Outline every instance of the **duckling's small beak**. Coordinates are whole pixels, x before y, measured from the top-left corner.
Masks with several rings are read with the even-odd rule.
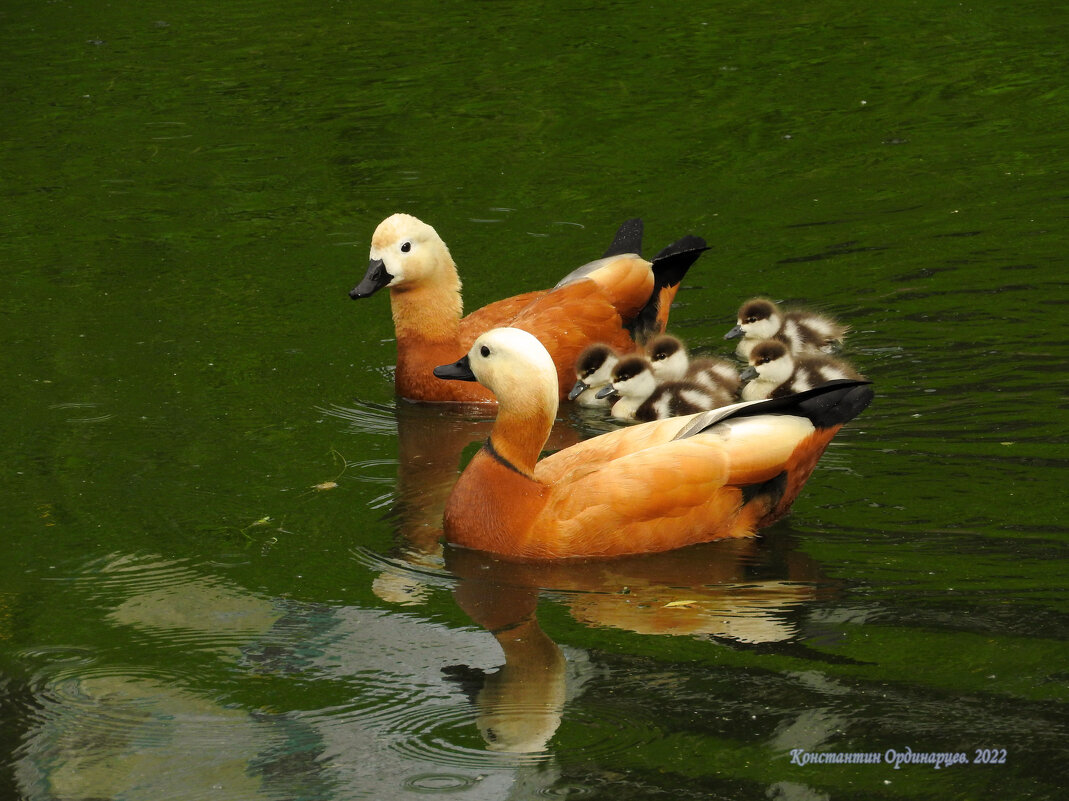
[[[567,398],[570,401],[574,401],[583,392],[590,388],[588,385],[580,379],[575,384],[568,394]]]
[[[737,325],[724,335],[724,339],[731,339],[738,338],[743,336],[744,332],[741,325]]]
[[[603,399],[617,394],[616,388],[610,384],[600,389],[595,395],[595,399]]]
[[[740,380],[744,381],[749,381],[758,377],[758,373],[755,367],[751,365],[743,369],[740,373]]]
[[[435,377],[448,380],[477,381],[477,379],[470,367],[470,361],[467,355],[454,363],[440,366],[434,368],[433,373]]]
[[[393,280],[393,276],[386,270],[383,260],[377,259],[369,261],[369,266],[364,278],[349,294],[351,298],[355,300],[370,296],[380,289],[388,285]]]

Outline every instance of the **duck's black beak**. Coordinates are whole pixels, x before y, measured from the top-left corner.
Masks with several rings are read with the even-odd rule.
[[[468,356],[466,355],[455,363],[439,366],[434,368],[433,373],[437,378],[449,380],[478,381],[470,367],[470,362]]]
[[[568,400],[573,401],[581,394],[589,388],[587,384],[581,380],[578,380],[568,394]]]
[[[741,325],[737,325],[724,335],[724,339],[731,339],[738,338],[743,336],[744,332]]]
[[[386,286],[393,280],[393,276],[386,270],[384,262],[380,259],[370,261],[368,269],[363,279],[349,294],[353,300],[370,296],[380,289]]]
[[[615,388],[611,384],[606,386],[599,390],[595,395],[595,399],[603,399],[618,394]]]
[[[758,377],[758,371],[751,365],[743,369],[740,373],[740,380],[745,382],[750,381]]]

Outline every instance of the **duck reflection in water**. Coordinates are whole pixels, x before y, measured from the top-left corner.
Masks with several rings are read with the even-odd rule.
[[[474,622],[491,633],[503,652],[504,664],[492,673],[457,665],[445,669],[447,675],[466,686],[476,708],[477,726],[489,750],[531,754],[544,751],[566,715],[568,700],[579,693],[585,666],[569,664],[561,648],[540,628],[535,609],[543,592],[560,601],[578,622],[646,635],[684,635],[705,638],[734,647],[772,647],[797,651],[798,627],[793,621],[808,603],[836,595],[837,585],[826,579],[813,559],[789,547],[789,537],[772,533],[763,539],[725,540],[660,554],[605,560],[577,560],[562,562],[515,562],[474,550],[452,547],[445,548],[446,568],[458,578],[454,593],[457,603]]]

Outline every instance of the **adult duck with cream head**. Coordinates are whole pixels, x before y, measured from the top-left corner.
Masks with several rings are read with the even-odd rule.
[[[760,341],[775,338],[785,342],[794,353],[829,353],[841,344],[849,328],[824,315],[804,309],[783,310],[774,302],[765,298],[753,298],[743,303],[739,310],[736,325],[724,335],[725,339],[741,338],[736,348],[736,354],[743,359],[748,359],[751,350]]]
[[[435,370],[439,378],[481,382],[493,391],[498,400],[498,414],[486,444],[471,460],[448,498],[444,518],[444,537],[454,544],[517,558],[603,557],[663,551],[720,538],[746,536],[785,515],[833,435],[869,403],[873,392],[866,382],[841,382],[782,400],[736,404],[718,410],[623,428],[586,440],[539,460],[558,408],[557,378],[552,358],[534,336],[515,328],[502,328],[480,335],[464,358]]]
[[[490,304],[462,317],[461,282],[448,248],[433,228],[408,214],[396,214],[383,221],[373,234],[369,267],[363,281],[349,293],[356,300],[388,287],[397,342],[396,389],[399,396],[416,401],[492,402],[494,396],[481,385],[434,381],[432,368],[465,354],[478,334],[498,326],[520,327],[543,339],[557,368],[559,397],[565,398],[574,384],[574,366],[581,351],[592,342],[603,342],[619,351],[629,351],[653,333],[664,330],[672,299],[685,272],[706,248],[704,240],[690,235],[667,247],[650,262],[640,257],[642,224],[638,219],[623,223],[606,255],[569,273],[552,289],[526,293]]]

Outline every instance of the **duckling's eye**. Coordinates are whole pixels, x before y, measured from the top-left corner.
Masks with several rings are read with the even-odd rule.
[[[404,241],[400,246],[400,251],[406,253],[411,250],[412,244],[408,241]]]
[[[480,352],[481,356],[485,358],[490,355],[490,349],[485,345],[481,347]]]
[[[745,323],[750,324],[756,322],[757,318],[754,316],[750,316],[746,318]]]

